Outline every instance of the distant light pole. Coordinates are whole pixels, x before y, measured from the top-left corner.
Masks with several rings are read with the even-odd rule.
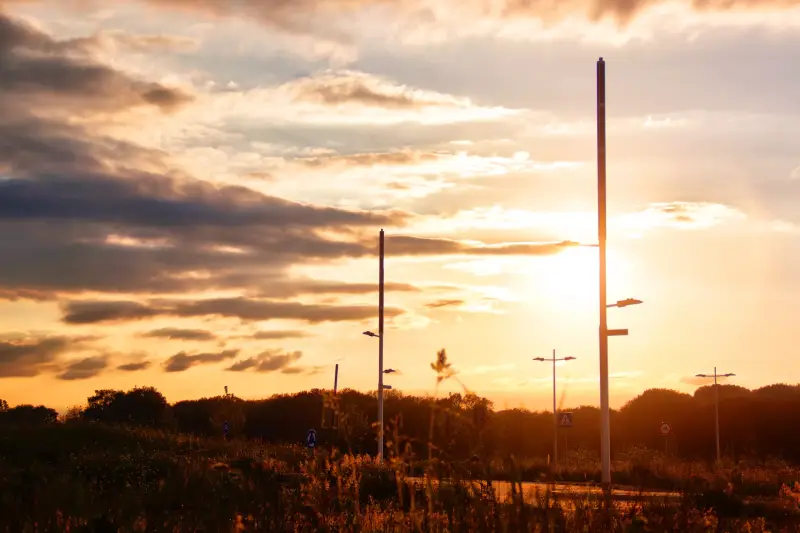
[[[697,374],[696,377],[707,378],[714,378],[715,402],[715,425],[716,447],[717,464],[721,461],[720,435],[719,422],[719,392],[718,377],[731,377],[736,375],[732,373],[717,374],[717,369],[715,366],[713,375],[707,374]]]
[[[534,361],[547,362],[552,362],[553,400],[554,432],[554,454],[553,465],[557,464],[558,456],[558,418],[556,404],[556,362],[561,361],[569,361],[577,358],[573,357],[555,358],[556,352],[554,348],[552,358],[546,358],[538,357],[533,359]]]
[[[378,420],[379,424],[378,441],[378,457],[380,462],[383,462],[384,452],[384,418],[383,377],[384,373],[383,366],[384,336],[384,258],[385,254],[384,237],[384,231],[382,228],[379,233],[379,303],[378,307],[379,321],[378,334],[366,330],[363,334],[372,337],[377,337],[379,342],[378,367]]]

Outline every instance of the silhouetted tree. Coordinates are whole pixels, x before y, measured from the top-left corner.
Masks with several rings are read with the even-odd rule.
[[[73,408],[62,417],[65,422],[79,418],[95,422],[168,427],[199,435],[222,436],[222,422],[229,421],[232,435],[280,443],[302,444],[309,428],[318,429],[319,445],[363,453],[377,452],[377,394],[344,389],[338,392],[339,428],[320,428],[324,396],[332,393],[315,389],[294,394],[283,394],[260,400],[245,401],[230,394],[181,402],[170,407],[163,395],[151,387],[140,387],[126,391],[97,389],[81,412]],[[397,391],[386,391],[385,418],[388,426],[387,441],[398,440],[389,451],[405,451],[408,446],[418,458],[442,456],[459,460],[478,454],[484,457],[545,457],[552,453],[554,432],[553,412],[534,412],[522,409],[495,410],[489,400],[467,391],[438,397],[408,395]],[[663,449],[664,440],[658,429],[663,421],[671,425],[670,452],[686,458],[713,459],[715,450],[713,386],[703,386],[692,395],[665,389],[649,389],[611,413],[612,451],[615,455],[636,447]],[[775,457],[800,463],[800,385],[775,384],[751,391],[744,387],[720,384],[720,428],[723,453],[734,458],[760,458]],[[574,427],[558,431],[561,452],[581,450],[597,455],[600,438],[600,413],[596,407],[562,408],[573,412]],[[33,424],[56,422],[57,412],[42,406],[25,405],[11,408],[0,399],[0,424]],[[456,378],[444,351],[440,351],[432,367],[440,381]]]
[[[25,404],[13,407],[0,412],[0,424],[9,425],[39,425],[56,423],[58,419],[58,412],[53,409],[41,405],[37,406]]]
[[[83,419],[98,422],[130,424],[131,425],[156,427],[164,424],[169,407],[165,397],[153,387],[138,387],[125,392],[117,390],[96,390],[94,395],[88,398],[88,404],[83,413]]]

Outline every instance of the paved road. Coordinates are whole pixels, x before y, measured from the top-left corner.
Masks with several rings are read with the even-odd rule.
[[[522,490],[526,500],[533,500],[537,493],[543,494],[549,489],[561,498],[575,499],[590,496],[602,496],[602,489],[595,485],[559,483],[554,485],[545,483],[533,482],[522,482]],[[612,493],[613,500],[631,500],[655,498],[661,498],[676,499],[680,497],[680,493],[663,491],[649,491],[643,492],[629,488],[613,488]],[[511,483],[502,481],[494,481],[492,484],[499,499],[504,499],[512,493]],[[412,483],[425,484],[425,478],[407,478]]]

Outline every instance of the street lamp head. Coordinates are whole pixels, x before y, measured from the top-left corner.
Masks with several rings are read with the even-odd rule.
[[[706,378],[711,377],[713,377],[705,374],[696,374],[696,377]]]
[[[728,373],[726,374],[725,374],[721,377],[732,377],[736,375],[733,373]]]
[[[379,335],[374,333],[371,331],[364,331],[363,334],[364,335],[371,337],[379,337]]]
[[[575,360],[577,358],[570,356],[564,358],[565,361]]]
[[[633,298],[628,298],[619,301],[614,304],[617,307],[626,307],[628,306],[641,304],[644,303],[640,300]]]
[[[397,373],[397,370],[393,369],[390,368],[383,371],[384,374],[388,374]]]
[[[545,359],[541,357],[537,357],[532,359],[535,361],[545,361]]]

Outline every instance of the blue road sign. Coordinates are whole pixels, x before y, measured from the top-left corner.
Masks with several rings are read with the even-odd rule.
[[[307,446],[310,448],[314,448],[316,444],[316,432],[313,428],[308,431],[306,442],[307,440]]]

